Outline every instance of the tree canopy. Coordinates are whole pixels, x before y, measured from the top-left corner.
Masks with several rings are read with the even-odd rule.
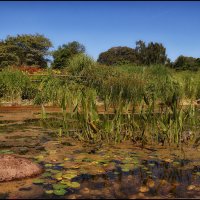
[[[98,62],[102,64],[110,65],[131,64],[142,65],[163,64],[165,64],[167,60],[166,50],[163,45],[159,43],[155,43],[151,42],[147,45],[141,40],[140,40],[136,42],[136,46],[134,50],[134,48],[126,47],[113,47],[108,50],[109,51],[103,52],[99,55]]]
[[[58,47],[58,49],[52,52],[53,59],[52,68],[61,68],[66,67],[69,63],[70,59],[74,56],[78,54],[84,53],[85,51],[85,46],[76,41],[73,41]]]
[[[114,65],[129,64],[137,62],[137,59],[135,50],[131,48],[127,47],[123,47],[119,46],[121,47],[114,47],[105,52],[101,53],[97,61],[100,63],[110,65]]]
[[[52,46],[51,41],[43,35],[39,34],[19,34],[15,36],[7,36],[5,40],[0,40],[0,68],[11,66],[21,67],[24,66],[36,66],[42,68],[46,68],[49,61],[48,56],[52,55],[53,59],[51,66],[52,68],[59,69],[70,66],[71,64],[71,60],[79,61],[83,61],[87,56],[85,53],[85,46],[77,41],[73,41],[62,45],[58,47],[55,51],[50,52],[49,50]],[[177,58],[174,62],[171,62],[166,53],[166,49],[161,43],[153,42],[149,42],[147,45],[144,41],[140,40],[136,42],[135,48],[125,46],[121,46],[113,47],[104,52],[100,53],[97,62],[101,64],[110,66],[117,65],[137,65],[139,66],[144,65],[148,66],[153,65],[164,65],[173,68],[177,70],[191,70],[195,71],[200,69],[200,58],[187,57],[182,55]]]
[[[200,58],[187,57],[182,55],[178,57],[173,64],[173,66],[172,67],[178,70],[187,70],[198,71],[196,70],[200,69]]]
[[[21,34],[23,35],[12,36],[8,36],[5,40],[1,40],[0,43],[0,67],[5,67],[10,65],[19,66],[25,65],[27,66],[31,66],[33,65],[41,67],[46,67],[48,61],[47,57],[49,54],[49,48],[53,46],[50,40],[42,35],[38,34]]]

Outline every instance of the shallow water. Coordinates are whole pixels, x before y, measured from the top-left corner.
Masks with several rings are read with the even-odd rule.
[[[44,120],[40,120],[35,117],[34,119],[22,120],[4,120],[7,118],[1,114],[0,123],[0,154],[14,154],[29,158],[43,166],[45,172],[37,177],[2,183],[0,183],[0,199],[11,198],[99,198],[196,198],[200,198],[200,149],[186,146],[181,150],[176,148],[165,148],[161,146],[146,146],[142,148],[130,142],[111,146],[101,145],[97,146],[85,144],[64,136],[60,138],[57,135],[59,124],[59,120],[55,123],[55,118],[59,118],[59,115],[51,115],[51,119]]]

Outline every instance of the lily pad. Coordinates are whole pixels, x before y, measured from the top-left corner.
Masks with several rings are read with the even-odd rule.
[[[59,170],[47,169],[45,170],[53,174],[56,174],[61,172]]]
[[[63,167],[65,165],[62,163],[57,166]]]
[[[72,174],[68,173],[70,174],[64,174],[62,177],[62,178],[67,179],[71,179],[77,176],[77,174]]]
[[[45,167],[52,167],[54,165],[52,164],[48,163],[50,164],[45,164]]]
[[[47,178],[47,177],[51,177],[53,175],[49,172],[45,172],[42,176],[42,177]]]
[[[198,172],[194,173],[198,176],[200,176],[200,172]]]
[[[58,190],[53,190],[53,193],[58,196],[62,196],[66,194],[66,190],[64,189],[56,189]]]
[[[53,194],[55,192],[52,190],[46,190],[45,193],[48,194]]]
[[[40,179],[34,179],[33,182],[35,184],[43,184],[44,182],[44,180]]]
[[[61,184],[67,185],[68,186],[70,182],[69,180],[61,180],[60,183]]]
[[[81,185],[77,182],[72,182],[70,183],[69,181],[68,185],[69,187],[74,188],[79,188],[80,186]]]
[[[67,187],[67,185],[65,184],[61,184],[57,183],[59,184],[53,184],[53,189],[56,190],[66,189]]]
[[[147,164],[152,167],[155,166],[155,165],[156,164],[152,163]]]
[[[122,168],[122,171],[125,172],[129,172],[131,170],[128,168]]]
[[[33,157],[37,160],[43,160],[44,156],[43,155],[40,155]]]
[[[174,161],[173,164],[176,165],[180,165],[180,162]]]
[[[56,174],[55,173],[54,178],[58,180],[62,180],[62,173],[60,172]]]

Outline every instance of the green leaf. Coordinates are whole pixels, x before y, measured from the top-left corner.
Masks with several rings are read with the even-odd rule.
[[[64,189],[56,189],[58,190],[53,190],[53,193],[58,196],[62,196],[66,194],[66,190]]]

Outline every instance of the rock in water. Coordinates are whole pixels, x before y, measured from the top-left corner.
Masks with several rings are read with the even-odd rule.
[[[28,159],[16,156],[10,155],[0,155],[0,182],[7,181],[9,181],[17,179],[21,179],[38,175],[42,173],[43,171],[41,167],[37,164],[34,163]]]

